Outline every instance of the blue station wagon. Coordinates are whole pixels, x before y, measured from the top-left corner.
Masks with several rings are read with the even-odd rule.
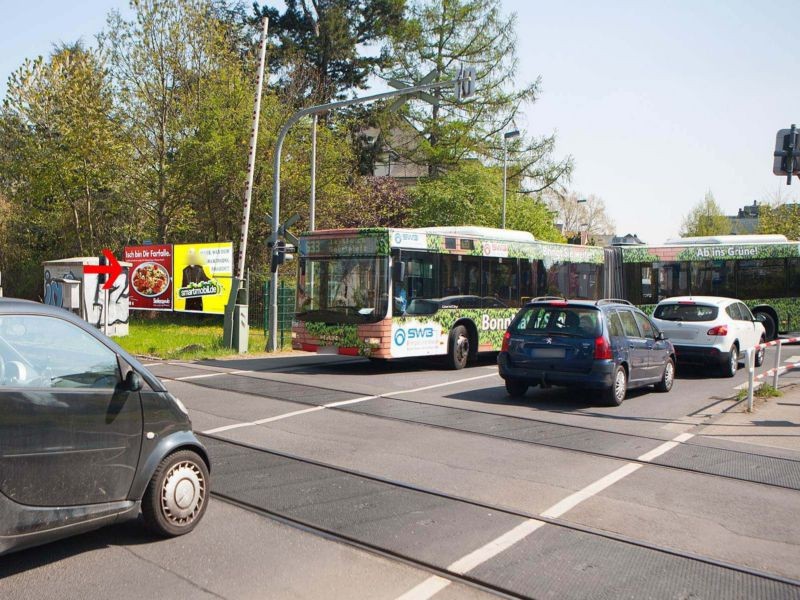
[[[621,405],[629,389],[652,385],[660,392],[670,392],[675,374],[675,352],[671,342],[655,327],[648,316],[624,300],[577,301],[560,298],[537,298],[525,305],[514,318],[505,334],[501,351],[498,357],[499,372],[509,394],[514,397],[522,397],[531,385],[578,387],[600,391],[606,404]]]

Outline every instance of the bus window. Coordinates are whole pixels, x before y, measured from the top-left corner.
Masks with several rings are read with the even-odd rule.
[[[485,308],[489,308],[501,306],[514,307],[519,307],[518,262],[516,258],[483,257],[483,283],[481,293],[483,297],[483,304]]]
[[[569,265],[570,279],[569,298],[595,300],[602,297],[602,265],[586,263],[573,263]]]
[[[669,297],[689,295],[690,291],[689,284],[689,270],[688,263],[684,262],[673,262],[669,263],[653,263],[658,275],[658,284],[656,301],[660,301]]]
[[[440,271],[441,275],[440,297],[449,299],[448,305],[480,308],[481,257],[475,256],[442,254]]]
[[[403,281],[393,281],[394,310],[393,315],[400,315],[404,313],[413,299],[431,299],[437,297],[437,287],[439,255],[435,253],[394,250],[393,255],[393,261],[401,261],[405,264]]]
[[[730,261],[714,260],[716,261],[700,261],[690,263],[691,281],[691,294],[696,295],[722,296],[736,297],[733,266]]]
[[[520,259],[519,264],[520,293],[521,297],[521,302],[524,303],[539,295],[538,290],[538,284],[537,277],[539,261],[526,259]]]
[[[795,296],[800,295],[800,258],[787,258],[788,295]]]
[[[762,259],[760,260],[743,260],[737,261],[737,272],[736,276],[737,290],[737,297],[744,300],[753,299],[782,297],[786,296],[786,266],[785,259]]]

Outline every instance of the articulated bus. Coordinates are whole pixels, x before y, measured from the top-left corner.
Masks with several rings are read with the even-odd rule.
[[[599,248],[536,241],[530,233],[477,227],[436,227],[417,229],[392,229],[384,228],[318,231],[300,238],[296,313],[292,331],[292,348],[315,352],[365,356],[375,359],[444,355],[452,368],[461,368],[480,351],[500,350],[505,330],[520,306],[532,298],[542,296],[562,296],[595,300],[603,297],[604,250]]]
[[[651,311],[659,301],[672,296],[699,295],[731,297],[744,301],[750,308],[756,318],[762,322],[768,339],[774,339],[778,334],[799,330],[800,324],[800,243],[788,241],[783,235],[733,235],[675,239],[658,246],[615,247],[606,250],[606,296],[627,299],[646,311]]]
[[[623,298],[650,313],[661,299],[681,295],[729,296],[745,301],[763,324],[769,339],[800,327],[800,244],[779,236],[727,236],[676,239],[660,246],[596,247],[539,242],[526,232],[475,227],[437,227],[417,229],[362,229],[317,231],[300,239],[296,312],[292,330],[292,348],[314,352],[364,356],[374,359],[444,355],[451,367],[461,368],[480,351],[499,351],[505,329],[520,306],[534,297],[554,296],[578,299]]]

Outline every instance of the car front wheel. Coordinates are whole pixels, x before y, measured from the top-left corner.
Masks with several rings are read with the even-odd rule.
[[[766,349],[762,347],[757,350],[755,355],[754,362],[755,367],[760,367],[764,364],[765,354]],[[762,336],[758,344],[764,344],[766,339]]]
[[[661,381],[654,386],[657,392],[667,393],[672,389],[675,375],[675,366],[672,359],[668,359],[664,369]]]
[[[146,527],[158,535],[168,537],[180,536],[193,530],[204,515],[208,503],[209,485],[209,471],[204,461],[196,452],[189,450],[181,450],[164,458],[153,475],[142,500],[142,511]]]

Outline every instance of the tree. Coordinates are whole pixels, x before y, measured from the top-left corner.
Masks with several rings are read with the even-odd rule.
[[[434,105],[412,102],[404,110],[401,116],[418,133],[417,144],[392,149],[407,159],[428,167],[430,176],[435,176],[469,157],[497,163],[503,158],[502,133],[513,127],[521,107],[536,101],[540,86],[540,80],[515,88],[515,76],[518,66],[516,28],[516,16],[502,14],[500,0],[415,0],[410,6],[406,24],[393,38],[392,53],[398,65],[390,72],[395,79],[416,83],[433,70],[437,81],[454,79],[462,64],[473,65],[477,71],[477,92],[473,98],[460,102],[456,101],[451,90],[431,92],[437,101]],[[512,160],[510,176],[527,176],[538,192],[569,176],[572,166],[572,159],[554,160],[555,135],[536,138],[524,135],[514,140],[510,148]],[[383,129],[392,128],[391,120]]]
[[[399,26],[403,19],[405,0],[286,0],[284,13],[268,6],[256,7],[256,21],[260,23],[263,16],[270,16],[270,36],[276,43],[270,50],[270,71],[279,73],[279,88],[292,91],[287,96],[293,104],[319,104],[342,98],[352,89],[365,89],[369,77],[389,64],[390,58],[386,41],[388,35]],[[373,52],[366,52],[364,47],[371,47]]]
[[[762,204],[759,207],[759,215],[758,232],[764,234],[780,234],[784,235],[791,240],[800,240],[800,204],[794,203],[785,203],[772,205]]]
[[[118,247],[124,240],[131,213],[131,204],[122,198],[128,154],[126,143],[111,115],[113,106],[112,91],[101,57],[77,44],[59,47],[47,58],[28,60],[10,77],[7,94],[0,112],[0,190],[5,192],[10,209],[0,243],[0,254],[14,256],[6,265],[9,286],[18,295],[34,298],[41,283],[30,279],[30,273],[39,273],[42,260],[78,255],[96,255],[103,246]]]
[[[614,233],[615,229],[614,221],[608,215],[604,201],[599,197],[593,194],[585,198],[574,192],[564,193],[554,190],[547,195],[548,206],[557,215],[557,219],[563,224],[563,232],[566,237],[571,238],[578,236],[584,231],[590,236],[597,235],[609,235]]]
[[[689,237],[700,236],[726,235],[731,233],[731,224],[728,218],[724,214],[721,208],[714,198],[713,193],[709,190],[702,201],[697,204],[683,220],[680,235]]]
[[[407,227],[411,218],[412,200],[406,188],[402,187],[393,177],[375,177],[369,176],[357,179],[352,191],[352,195],[348,202],[341,202],[330,207],[324,218],[324,227],[329,228],[382,227]]]
[[[410,193],[414,203],[412,225],[417,226],[475,225],[499,228],[502,216],[502,170],[495,168],[486,167],[475,161],[466,162],[436,178],[427,178],[411,189]],[[507,194],[507,224],[510,229],[529,231],[538,239],[563,242],[563,238],[553,224],[553,214],[541,200],[533,200],[520,195],[513,189]]]

